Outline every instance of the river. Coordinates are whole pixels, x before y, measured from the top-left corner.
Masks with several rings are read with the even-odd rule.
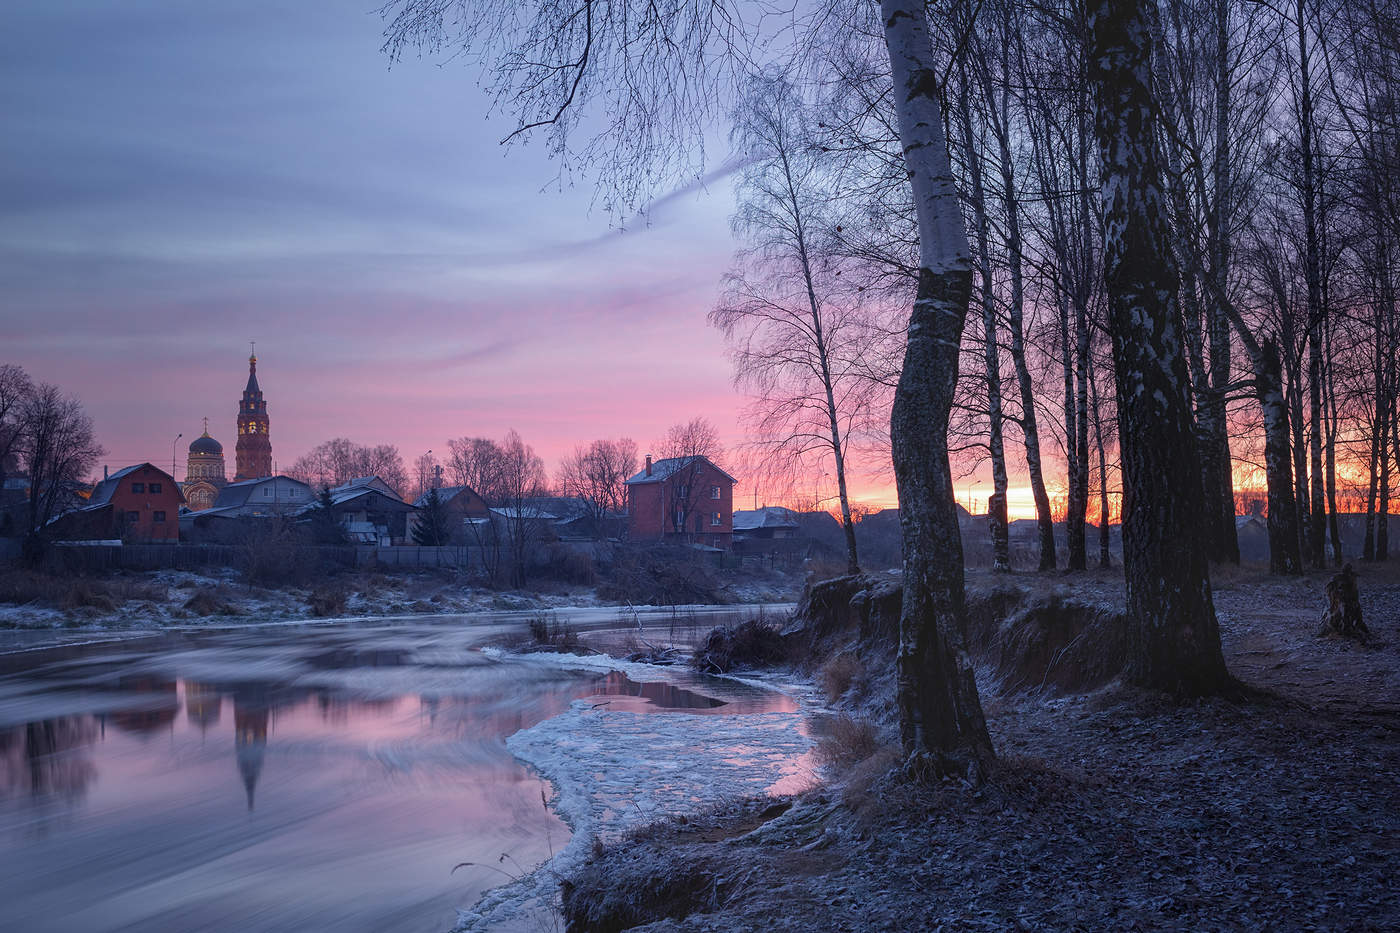
[[[556,810],[590,834],[603,835],[641,817],[697,806],[724,792],[775,792],[804,776],[804,731],[795,701],[781,693],[725,679],[566,656],[521,656],[487,647],[524,623],[518,613],[183,631],[82,644],[82,633],[64,633],[68,643],[0,655],[0,928],[28,931],[424,931],[448,930],[485,890],[525,877],[540,863],[578,848]],[[601,616],[580,618],[581,627],[606,628]],[[498,896],[493,918],[507,917],[511,907]]]

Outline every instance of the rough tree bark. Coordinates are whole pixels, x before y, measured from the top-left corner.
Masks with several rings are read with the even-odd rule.
[[[1204,504],[1176,300],[1178,278],[1172,265],[1162,158],[1157,139],[1161,116],[1152,88],[1152,36],[1146,0],[1089,0],[1087,7],[1092,36],[1089,67],[1097,93],[1096,132],[1100,150],[1105,234],[1104,262],[1109,328],[1114,353],[1124,491],[1123,546],[1130,626],[1128,675],[1134,682],[1191,696],[1216,692],[1231,684],[1221,651],[1199,518]]]
[[[931,758],[940,771],[975,770],[995,759],[966,645],[966,615],[962,553],[947,445],[947,428],[957,380],[960,339],[971,296],[971,270],[968,245],[944,134],[938,71],[921,0],[881,0],[881,16],[892,67],[895,106],[902,149],[911,184],[920,243],[920,270],[916,299],[909,319],[905,359],[892,406],[891,433],[904,548],[903,601],[897,662],[897,694],[904,751],[913,758]]]

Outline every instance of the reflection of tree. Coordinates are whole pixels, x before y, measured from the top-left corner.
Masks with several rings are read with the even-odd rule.
[[[146,675],[121,678],[118,683],[119,690],[143,695],[143,701],[138,707],[113,713],[109,717],[113,724],[127,731],[137,734],[148,734],[167,726],[175,720],[179,710],[176,682]]]
[[[97,774],[86,750],[97,738],[97,721],[91,714],[39,721],[0,732],[0,788],[6,796],[56,794],[72,797],[80,797]]]

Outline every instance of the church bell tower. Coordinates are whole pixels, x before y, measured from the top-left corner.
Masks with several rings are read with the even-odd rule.
[[[236,466],[235,482],[272,476],[272,460],[267,407],[258,383],[256,373],[257,359],[255,353],[249,357],[250,370],[248,380],[240,402],[237,421]]]

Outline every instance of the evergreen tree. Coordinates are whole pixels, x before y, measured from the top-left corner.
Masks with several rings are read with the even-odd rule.
[[[316,506],[311,512],[311,525],[314,541],[320,545],[336,546],[347,544],[345,533],[336,516],[329,488],[323,486]]]
[[[420,511],[419,520],[412,533],[415,543],[422,546],[444,546],[450,542],[450,532],[449,518],[445,504],[440,497],[437,489],[433,488],[429,492]]]

